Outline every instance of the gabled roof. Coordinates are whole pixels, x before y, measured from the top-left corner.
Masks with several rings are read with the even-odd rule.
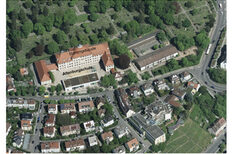
[[[65,145],[66,149],[69,148],[81,146],[85,146],[85,144],[84,139],[78,139],[74,140],[65,142]]]
[[[89,107],[92,108],[94,107],[94,105],[93,101],[86,101],[84,102],[79,102],[78,105],[79,110],[82,109],[86,108],[87,105]]]
[[[101,135],[102,140],[106,140],[108,138],[112,138],[113,136],[113,135],[112,131],[108,131],[110,132],[106,132],[102,134]]]
[[[40,80],[40,82],[48,81],[51,80],[48,71],[49,73],[49,71],[46,64],[45,60],[41,60],[36,62],[35,63],[35,64],[38,76]]]
[[[109,53],[105,52],[102,57],[102,60],[105,66],[109,66],[114,65],[112,58],[109,52],[107,52]]]
[[[135,138],[131,140],[126,143],[130,149],[134,147],[132,146],[136,146],[140,144],[139,143],[137,139]]]
[[[45,142],[41,143],[41,147],[42,151],[44,149],[59,149],[60,147],[60,142]]]
[[[55,131],[55,127],[44,127],[43,130],[44,134],[50,134],[50,135],[54,133]]]

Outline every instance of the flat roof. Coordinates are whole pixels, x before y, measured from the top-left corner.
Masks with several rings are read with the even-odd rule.
[[[97,73],[92,73],[94,74],[90,74],[86,75],[73,78],[65,80],[63,80],[64,85],[66,88],[69,87],[75,86],[91,82],[98,81],[99,79],[97,75]]]

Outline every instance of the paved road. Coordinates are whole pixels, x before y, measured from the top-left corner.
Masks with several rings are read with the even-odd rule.
[[[220,145],[223,141],[224,139],[225,141],[225,135],[226,137],[225,131],[218,137],[217,138],[217,139],[213,141],[213,143],[209,146],[205,152],[206,153],[216,153],[218,150]]]

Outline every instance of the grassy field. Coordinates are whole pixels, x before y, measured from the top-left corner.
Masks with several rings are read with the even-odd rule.
[[[186,28],[182,27],[179,29],[174,26],[175,25],[170,25],[172,26],[169,26],[169,28],[172,32],[174,35],[183,34],[188,36],[191,37],[195,36],[195,32],[193,26],[192,28],[192,24],[190,27]],[[177,16],[175,16],[175,21],[181,21],[181,22],[186,19],[186,15],[184,14],[180,14]]]
[[[162,152],[177,153],[195,153],[202,152],[207,146],[210,142],[211,141],[211,137],[209,133],[203,129],[196,123],[190,119],[187,119],[184,126],[179,128],[179,129],[174,132],[174,136],[173,134],[170,139],[167,143],[165,150]]]
[[[181,0],[179,1],[182,7],[186,10],[190,10],[194,8],[196,8],[200,6],[202,6],[206,4],[206,1],[204,0],[184,0],[186,1]],[[186,5],[183,5],[187,2],[189,1],[193,1],[193,5],[194,3],[193,7],[189,8],[184,6]]]
[[[27,62],[31,63],[32,62],[49,57],[51,55],[49,55],[44,52],[45,53],[41,56],[34,56],[30,59],[26,59],[26,57],[25,55],[33,49],[36,45],[36,43],[39,43],[41,39],[42,40],[43,40],[45,45],[49,43],[49,42],[53,40],[52,38],[53,34],[54,34],[59,30],[55,28],[52,28],[54,29],[50,32],[45,32],[42,37],[40,34],[38,37],[33,33],[28,36],[28,38],[22,40],[22,50],[16,54],[17,59],[20,65],[24,65]]]
[[[198,8],[197,11],[200,12],[196,15],[192,16],[192,14],[190,14],[190,12],[187,13],[188,15],[191,19],[191,20],[199,31],[200,30],[203,28],[204,28],[206,22],[208,22],[207,16],[211,13],[210,12],[207,6],[203,6],[205,7]]]

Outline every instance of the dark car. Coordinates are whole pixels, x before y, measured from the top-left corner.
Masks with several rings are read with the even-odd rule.
[[[200,74],[203,75],[205,73],[203,72]]]
[[[32,141],[32,144],[34,144],[34,141]]]
[[[212,86],[210,87],[214,89],[216,87]]]
[[[205,81],[206,86],[207,84],[207,82]]]

